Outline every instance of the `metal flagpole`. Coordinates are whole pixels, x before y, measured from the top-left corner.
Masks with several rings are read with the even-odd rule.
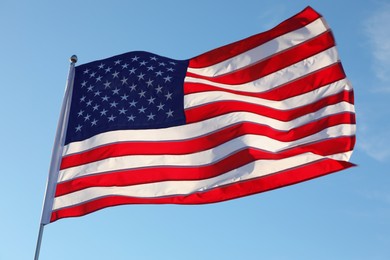
[[[41,222],[39,230],[37,243],[36,247],[34,260],[38,260],[41,246],[42,239],[44,227],[44,226]]]
[[[73,86],[74,74],[75,63],[77,62],[77,56],[73,55],[70,59],[70,66],[66,86],[66,88],[62,105],[55,138],[52,154],[47,183],[46,191],[44,199],[43,207],[40,225],[36,247],[34,260],[38,260],[40,251],[44,228],[46,224],[50,223],[50,218],[53,204],[56,185],[57,181],[56,177],[60,167],[61,159],[62,152],[65,140],[65,134],[67,127]]]

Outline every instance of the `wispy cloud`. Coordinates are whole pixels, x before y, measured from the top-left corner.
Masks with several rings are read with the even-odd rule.
[[[390,3],[382,3],[376,11],[365,20],[364,25],[364,30],[370,44],[373,57],[374,61],[373,66],[377,79],[381,82],[381,86],[380,86],[375,90],[381,92],[386,92],[390,93],[390,31],[389,27],[390,15]]]
[[[288,17],[287,10],[288,10],[286,6],[281,4],[277,5],[277,4],[274,6],[270,6],[260,11],[259,14],[258,20],[262,30],[268,30],[272,28],[278,24],[283,20],[284,20],[287,14]]]
[[[388,161],[390,157],[390,149],[388,145],[390,134],[389,134],[385,132],[381,132],[374,135],[362,135],[363,139],[359,140],[358,147],[364,151],[370,156],[375,159],[379,161],[384,162]]]
[[[358,110],[357,147],[369,156],[378,161],[383,162],[390,162],[390,121],[387,119],[390,118],[390,113],[386,102],[382,102],[362,101]]]
[[[363,22],[364,32],[369,46],[368,50],[372,56],[372,69],[375,74],[375,78],[374,82],[370,88],[367,98],[361,99],[358,117],[358,138],[357,147],[363,151],[369,156],[380,162],[388,162],[390,159],[390,122],[388,119],[390,116],[387,99],[390,92],[390,30],[389,26],[390,16],[390,3],[381,2],[377,2],[377,8]]]
[[[377,191],[372,194],[371,193],[371,198],[375,200],[379,200],[384,202],[385,203],[390,204],[390,193],[387,191]]]

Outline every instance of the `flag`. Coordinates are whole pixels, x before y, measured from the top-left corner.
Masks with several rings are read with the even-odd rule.
[[[267,31],[210,51],[188,60],[177,60],[142,51],[130,52],[75,67],[71,86],[65,97],[65,112],[61,122],[63,141],[59,148],[60,157],[57,171],[51,173],[52,183],[44,210],[49,217],[42,221],[46,224],[62,218],[81,216],[106,207],[127,204],[199,204],[219,202],[262,192],[293,184],[345,169],[353,165],[349,161],[355,142],[355,120],[353,90],[347,79],[339,59],[332,33],[321,15],[308,6],[301,12]]]

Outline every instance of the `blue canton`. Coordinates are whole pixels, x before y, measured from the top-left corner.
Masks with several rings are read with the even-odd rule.
[[[185,120],[183,104],[183,83],[189,61],[174,60],[147,52],[130,52],[124,54],[78,66],[75,69],[75,76],[67,134],[65,144],[75,141],[79,141],[107,131],[131,129],[149,129],[169,127],[184,124]]]

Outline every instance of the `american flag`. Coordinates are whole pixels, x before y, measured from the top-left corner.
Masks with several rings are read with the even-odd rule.
[[[73,87],[68,97],[69,111],[63,123],[67,127],[61,152],[59,171],[54,173],[55,179],[52,202],[43,210],[50,213],[47,223],[66,217],[81,216],[106,207],[127,204],[199,204],[217,202],[249,195],[289,185],[345,169],[353,165],[349,161],[355,143],[355,117],[352,85],[347,80],[338,56],[333,35],[321,15],[309,7],[270,30],[213,50],[188,60],[176,60],[145,52],[131,52],[81,65],[76,67]]]

